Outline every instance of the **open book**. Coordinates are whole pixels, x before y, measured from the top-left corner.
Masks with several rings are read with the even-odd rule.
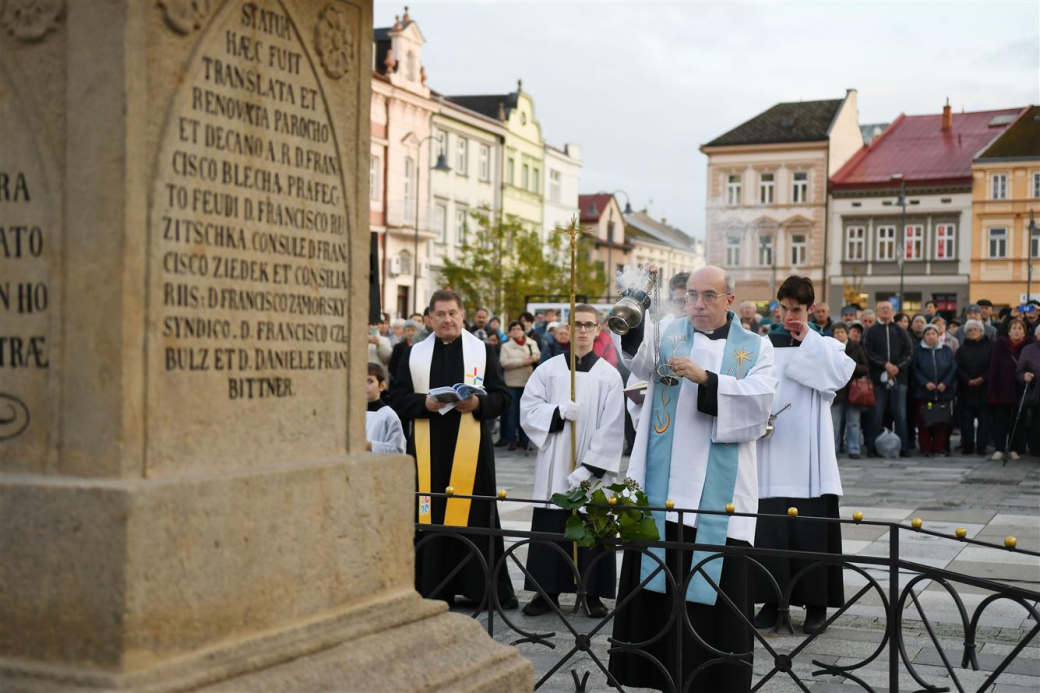
[[[462,383],[459,383],[452,386],[441,387],[432,389],[428,394],[439,402],[448,403],[455,403],[467,399],[475,394],[487,394],[485,389],[479,386]]]
[[[640,381],[632,384],[623,390],[625,396],[636,404],[638,405],[642,405],[645,397],[646,390],[648,386],[648,381]]]

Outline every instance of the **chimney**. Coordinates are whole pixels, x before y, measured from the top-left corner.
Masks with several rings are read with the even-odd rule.
[[[952,110],[947,97],[947,104],[943,107],[942,120],[942,131],[947,132],[952,128]]]

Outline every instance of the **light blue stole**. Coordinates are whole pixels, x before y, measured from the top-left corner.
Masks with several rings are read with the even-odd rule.
[[[655,381],[651,416],[644,488],[651,506],[664,506],[667,499],[673,450],[673,435],[676,425],[676,409],[683,378],[671,387]],[[736,482],[739,457],[739,445],[709,442],[708,464],[699,509],[724,512],[726,505],[732,502]],[[730,312],[730,324],[721,369],[725,374],[741,379],[755,366],[762,338],[742,328],[734,313]],[[674,356],[688,357],[692,352],[695,332],[688,317],[672,322],[661,337],[660,352],[661,363],[665,363]],[[721,546],[725,545],[730,516],[723,515],[699,515],[695,543]],[[686,596],[686,601],[714,606],[718,594],[698,572],[691,580]],[[666,577],[662,570],[645,586],[649,591],[666,593]],[[715,560],[702,567],[717,585],[721,578],[722,560]],[[645,581],[659,564],[645,555],[641,561],[640,580]],[[664,540],[666,511],[654,511],[653,515],[660,537]],[[694,552],[692,559],[693,566],[715,552],[700,550]],[[664,563],[666,551],[660,547],[649,550]]]

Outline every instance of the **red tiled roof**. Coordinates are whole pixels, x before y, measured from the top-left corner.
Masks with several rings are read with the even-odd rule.
[[[831,189],[850,189],[891,186],[893,174],[902,174],[907,184],[970,184],[972,178],[971,168],[974,157],[1007,128],[1008,122],[1022,112],[1022,108],[953,114],[951,129],[942,131],[942,115],[907,116],[902,114],[868,147],[861,148],[830,180]],[[991,126],[995,117],[1004,124]],[[1000,116],[1013,116],[1000,120]]]
[[[610,203],[613,195],[609,193],[591,194],[579,195],[579,200],[578,204],[580,212],[580,221],[584,223],[597,223],[600,217],[605,211]],[[588,212],[594,201],[597,213],[591,216]]]

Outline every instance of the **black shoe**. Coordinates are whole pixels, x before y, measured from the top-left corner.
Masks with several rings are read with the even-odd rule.
[[[899,454],[899,457],[906,458],[910,457],[912,453],[908,450],[901,450]]]
[[[776,625],[778,618],[778,608],[776,604],[765,603],[753,620],[754,628],[762,629],[771,628]]]
[[[533,617],[542,615],[553,611],[553,604],[559,607],[558,599],[558,595],[550,595],[549,599],[544,598],[541,594],[537,594],[522,610],[522,615]]]
[[[971,455],[975,454],[975,449],[972,447],[962,447],[960,451],[961,455]]]
[[[826,620],[826,608],[818,606],[811,606],[806,608],[806,617],[803,626],[803,632],[810,635],[816,633],[825,631],[824,624]]]
[[[867,454],[867,458],[878,458],[879,454],[875,451],[868,451]]]
[[[861,455],[857,453],[852,453],[848,455],[849,459],[853,459],[857,460],[861,458]]]
[[[586,600],[587,612],[590,617],[597,618],[602,618],[606,616],[608,612],[607,607],[602,602],[599,597],[593,596],[587,596]]]
[[[506,599],[501,601],[501,605],[502,609],[507,610],[513,610],[518,608],[519,604],[518,600],[515,596],[511,596]]]
[[[503,436],[499,441],[494,444],[494,447],[505,447],[509,442]]]

